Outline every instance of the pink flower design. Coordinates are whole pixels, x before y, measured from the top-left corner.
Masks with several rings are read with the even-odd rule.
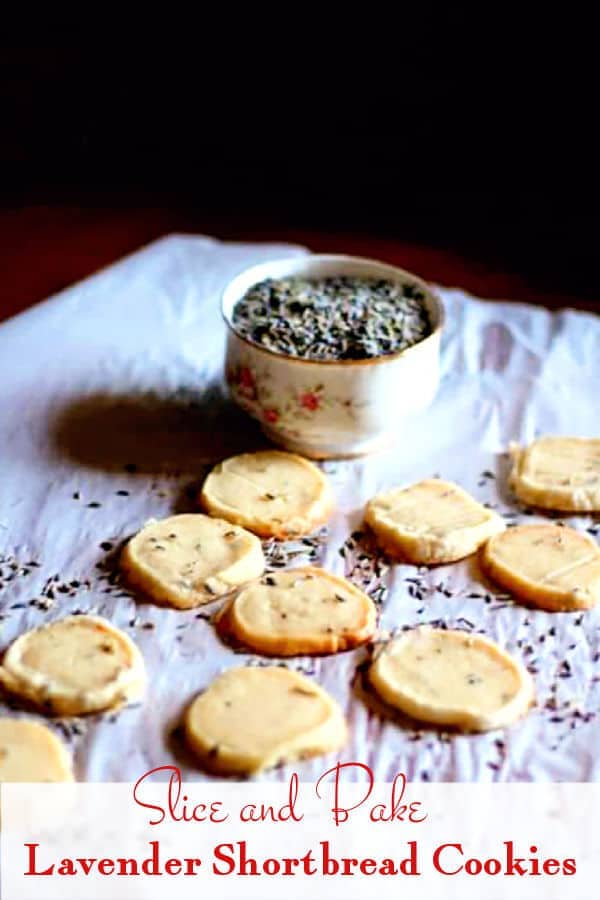
[[[256,398],[256,389],[254,377],[252,371],[247,367],[244,366],[239,368],[237,380],[240,391],[243,395],[251,399]]]
[[[254,377],[251,371],[248,367],[240,367],[238,375],[238,382],[242,387],[247,388],[253,388],[255,384]]]
[[[321,399],[318,395],[312,392],[307,392],[300,395],[299,401],[301,406],[306,409],[312,411],[319,409],[320,405]]]
[[[265,409],[263,413],[263,417],[265,421],[270,423],[274,423],[279,419],[279,414],[278,410],[273,408],[268,408],[270,409]]]

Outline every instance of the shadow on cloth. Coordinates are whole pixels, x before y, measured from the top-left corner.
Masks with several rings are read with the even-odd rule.
[[[197,473],[200,466],[214,463],[229,455],[269,446],[258,425],[230,401],[220,384],[213,384],[203,391],[180,390],[170,395],[151,393],[114,394],[107,392],[89,394],[71,401],[59,411],[51,427],[54,444],[58,453],[80,464],[104,470],[125,470],[131,473]]]

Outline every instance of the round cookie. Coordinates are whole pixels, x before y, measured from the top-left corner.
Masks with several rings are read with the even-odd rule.
[[[248,529],[261,537],[283,538],[308,534],[328,519],[332,508],[332,494],[326,478],[317,466],[300,456],[282,451],[269,450],[235,456],[220,463],[210,472],[203,485],[199,500],[206,511]]]
[[[10,718],[0,718],[0,783],[65,782],[73,780],[70,756],[62,743],[49,728],[33,720]]]
[[[88,615],[73,615],[23,634],[12,643],[6,652],[0,668],[0,683],[7,691],[32,703],[51,715],[76,715],[108,709],[138,699],[142,694],[145,682],[145,667],[140,652],[127,635],[102,618]]]
[[[427,479],[405,488],[400,488],[378,495],[368,503],[364,520],[374,533],[378,544],[392,557],[415,564],[439,564],[452,562],[474,553],[486,539],[506,528],[503,519],[494,512],[481,505],[459,486],[439,479]]]
[[[311,655],[334,653],[352,648],[364,643],[372,637],[376,627],[376,609],[372,600],[363,592],[346,580],[315,567],[306,567],[269,574],[244,588],[217,615],[217,626],[221,634],[259,653],[276,656]]]
[[[275,666],[234,668],[217,677],[206,690],[192,702],[185,715],[184,725],[187,744],[207,770],[220,774],[254,773],[281,763],[330,752],[343,746],[347,737],[347,727],[341,711],[335,701],[316,684],[300,674],[289,669]]]
[[[439,629],[423,626],[406,632],[386,645],[369,668],[369,681],[380,697],[388,704],[421,721],[458,728],[465,731],[485,731],[507,726],[523,715],[534,701],[533,681],[527,670],[490,639],[462,631]]]
[[[509,447],[513,465],[509,480],[510,485],[518,498],[528,504],[546,509],[569,512],[587,512],[600,511],[600,439],[546,436],[539,438],[526,447],[522,448],[514,444]]]
[[[482,569],[491,579],[526,603],[551,611],[573,611],[590,609],[600,600],[600,551],[592,537],[563,526],[531,524],[516,526],[493,538],[486,544],[481,555]]]
[[[237,586],[260,576],[264,570],[264,558],[260,541],[255,535],[226,521],[201,514],[181,514],[158,521],[151,521],[126,544],[121,557],[121,566],[129,584],[140,589],[154,600],[183,610],[209,602]]]

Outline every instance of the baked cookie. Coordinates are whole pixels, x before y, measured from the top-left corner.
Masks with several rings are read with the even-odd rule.
[[[158,521],[151,521],[126,544],[121,557],[121,566],[128,582],[158,602],[185,609],[209,602],[237,586],[260,576],[264,570],[264,558],[260,541],[255,535],[226,521],[201,514],[182,514]]]
[[[587,512],[600,511],[600,439],[592,439],[569,437],[543,437],[533,441],[529,446],[523,448],[511,443],[512,470],[509,479],[510,485],[518,498],[524,502],[540,508],[569,512]]]
[[[142,695],[145,679],[145,668],[140,652],[127,635],[102,618],[88,615],[73,615],[25,633],[15,640],[6,651],[0,670],[0,684],[5,690],[30,702],[51,715],[76,715],[103,710],[136,700]]]
[[[416,564],[437,564],[453,562],[471,554],[491,536],[503,530],[505,526],[502,518],[476,501],[466,492],[455,484],[437,479],[427,479],[405,488],[398,488],[377,496],[368,503],[364,520],[372,530],[380,547],[392,557]]]
[[[406,632],[384,646],[370,667],[369,680],[376,692],[385,702],[418,720],[458,728],[465,731],[486,731],[509,725],[525,713],[534,701],[533,681],[527,670],[490,639],[463,631],[439,629],[423,626]]]
[[[349,649],[364,643],[372,637],[376,627],[376,609],[372,600],[363,592],[346,580],[314,567],[305,567],[270,574],[243,588],[216,616],[217,627],[221,634],[259,653],[277,656],[290,656],[304,654],[327,654]]]
[[[300,456],[282,451],[268,450],[255,453],[248,453],[232,457],[215,466],[204,482],[200,495],[200,503],[206,511],[248,529],[261,537],[283,538],[308,534],[327,520],[332,510],[332,494],[326,478],[316,465]]]
[[[0,718],[0,783],[61,782],[73,780],[70,756],[63,744],[50,729],[36,721],[12,718]]]
[[[207,689],[192,702],[185,715],[184,726],[187,743],[207,770],[221,774],[254,773],[281,763],[330,752],[343,746],[347,737],[346,722],[336,702],[316,684],[295,671],[276,666],[234,668],[217,677]]]
[[[491,579],[526,603],[551,611],[569,611],[590,609],[600,600],[600,550],[592,538],[573,529],[546,524],[532,524],[513,527],[491,539],[484,548],[481,557],[482,569]]]

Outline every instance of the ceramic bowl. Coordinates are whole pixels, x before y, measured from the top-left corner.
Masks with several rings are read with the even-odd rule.
[[[407,413],[426,408],[434,398],[439,382],[440,339],[443,323],[443,308],[441,302],[429,286],[415,275],[390,265],[368,259],[338,255],[308,255],[258,264],[241,272],[227,285],[222,298],[222,312],[227,326],[226,377],[233,399],[262,425],[263,431],[274,442],[291,451],[317,459],[359,456],[373,451],[402,435],[402,419]],[[251,342],[237,333],[232,323],[233,307],[253,285],[267,278],[300,277],[316,278],[336,275],[372,277],[416,285],[422,290],[432,325],[432,333],[421,341],[398,353],[365,360],[305,360],[279,354]]]

